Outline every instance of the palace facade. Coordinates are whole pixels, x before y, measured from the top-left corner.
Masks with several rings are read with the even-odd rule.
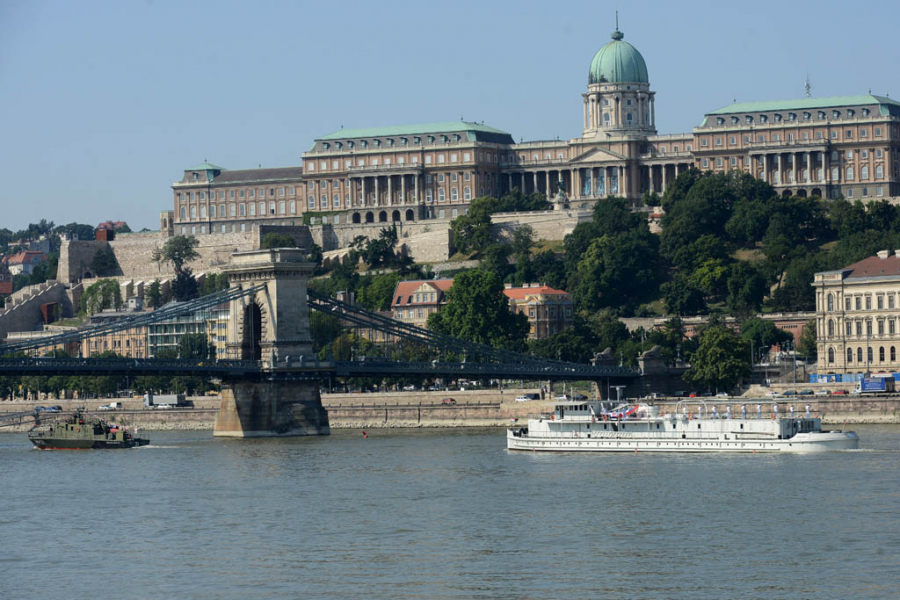
[[[864,374],[872,372],[900,372],[900,251],[883,250],[874,256],[838,270],[815,273],[814,280],[816,299],[818,374]]]
[[[309,151],[302,153],[302,166],[230,171],[207,162],[185,170],[182,179],[173,184],[174,211],[162,213],[161,228],[171,235],[243,231],[254,224],[355,223],[386,223],[451,218],[464,214],[472,199],[482,196],[497,197],[513,189],[543,193],[552,198],[562,188],[571,207],[588,209],[596,200],[612,195],[625,197],[638,206],[645,191],[662,193],[677,176],[691,167],[718,172],[742,171],[769,182],[783,195],[859,198],[900,196],[900,102],[874,95],[738,103],[707,113],[691,134],[658,135],[655,117],[655,98],[643,56],[617,29],[591,60],[583,106],[581,137],[516,143],[510,134],[482,123],[460,121],[406,126],[338,130],[315,140]]]

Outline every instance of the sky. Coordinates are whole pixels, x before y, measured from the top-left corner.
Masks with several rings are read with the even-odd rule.
[[[577,137],[583,125],[582,98],[592,57],[611,38],[618,6],[620,29],[645,58],[655,99],[659,133],[689,133],[708,111],[739,101],[802,98],[808,72],[814,97],[871,93],[900,98],[900,47],[895,40],[900,2],[876,0],[862,4],[840,1],[672,2],[576,0],[330,1],[213,1],[135,0],[59,2],[36,0],[0,0],[0,228],[20,229],[43,218],[59,223],[125,220],[135,230],[158,227],[160,210],[172,209],[172,182],[181,179],[183,170],[206,160],[229,169],[298,165],[315,138],[345,127],[366,127],[456,120],[481,121],[511,133],[516,141]]]

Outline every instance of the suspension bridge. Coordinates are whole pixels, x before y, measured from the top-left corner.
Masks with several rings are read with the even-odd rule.
[[[319,389],[322,382],[333,382],[335,378],[444,378],[546,380],[586,380],[616,384],[629,382],[640,375],[637,371],[617,366],[597,366],[545,359],[460,339],[424,329],[307,289],[307,281],[315,265],[305,262],[302,249],[279,249],[235,253],[226,271],[231,288],[188,302],[178,303],[72,331],[0,345],[0,375],[70,375],[93,376],[128,375],[189,375],[220,379],[223,383],[222,404],[215,428],[216,435],[229,436],[296,435],[329,433],[327,415],[320,404]],[[214,359],[138,358],[55,358],[41,355],[51,350],[77,344],[79,348],[94,338],[106,340],[131,332],[191,317],[227,305],[229,312],[226,356]],[[355,360],[320,360],[314,356],[309,327],[309,309],[336,317],[342,325],[380,332],[390,345],[408,343],[428,354],[429,360],[395,360],[388,357],[361,357]]]

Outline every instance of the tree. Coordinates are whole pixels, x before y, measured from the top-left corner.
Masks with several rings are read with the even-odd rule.
[[[120,287],[117,281],[110,279],[100,279],[87,288],[82,295],[79,301],[80,307],[80,314],[85,315],[91,315],[102,310],[112,308],[119,309],[122,304],[122,300]]]
[[[460,216],[452,222],[451,231],[453,245],[457,251],[464,253],[483,250],[491,243],[492,239],[490,228],[491,221],[490,216],[492,208],[492,198],[482,197],[472,201],[466,214]]]
[[[528,320],[524,314],[510,312],[508,298],[503,293],[503,281],[494,273],[478,269],[462,272],[455,277],[453,287],[447,292],[448,304],[439,312],[431,314],[428,319],[428,328],[438,332],[475,342],[511,349],[520,349],[524,347],[524,342],[528,329]]]
[[[94,274],[99,277],[103,277],[115,275],[118,269],[118,264],[112,248],[107,246],[106,248],[97,251],[92,260],[90,267]]]
[[[535,240],[535,233],[532,227],[526,223],[518,226],[513,230],[509,246],[511,253],[518,261],[528,257]]]
[[[386,273],[384,274],[370,277],[367,284],[360,287],[357,293],[357,300],[361,305],[370,310],[381,311],[385,311],[390,309],[394,292],[401,278],[397,273]]]
[[[768,290],[765,280],[758,270],[747,263],[739,261],[733,264],[726,283],[727,291],[726,303],[732,315],[743,315],[758,312],[761,307],[763,299]]]
[[[272,232],[264,235],[260,245],[262,249],[287,248],[292,248],[297,247],[294,237],[288,234]]]
[[[171,285],[171,291],[173,296],[176,301],[187,301],[198,297],[199,291],[196,280],[192,274],[192,270],[188,267],[184,267],[177,272],[176,276]]]
[[[630,312],[649,294],[655,289],[658,276],[657,252],[659,240],[644,227],[626,233],[608,234],[594,240],[579,261],[575,273],[569,277],[569,288],[579,309],[592,311],[607,307],[614,307]]]
[[[793,339],[793,334],[779,328],[773,322],[757,317],[753,317],[743,322],[741,329],[741,338],[752,343],[754,350],[761,349],[767,349]]]
[[[807,361],[816,361],[818,349],[817,342],[817,328],[816,319],[810,319],[805,325],[798,344],[797,349],[801,356],[806,357]]]
[[[155,309],[162,305],[161,282],[157,279],[148,286],[145,295],[145,302],[148,307]]]
[[[594,348],[601,351],[607,348],[617,349],[619,345],[629,337],[628,330],[624,322],[620,320],[613,310],[609,309],[605,309],[586,318],[586,325],[592,333],[592,337],[596,341]],[[578,323],[578,319],[576,319],[576,327]]]
[[[701,332],[697,350],[690,357],[691,368],[683,374],[683,379],[689,383],[710,390],[730,390],[741,378],[749,375],[751,371],[749,360],[749,342],[741,338],[725,325],[710,325]]]
[[[661,290],[664,295],[664,302],[667,313],[671,315],[686,316],[691,316],[704,313],[707,309],[702,291],[695,286],[689,278],[677,272],[672,281],[662,284]]]
[[[198,259],[200,256],[196,249],[199,245],[199,240],[192,236],[179,235],[170,238],[155,255],[154,262],[170,262],[176,275],[183,271],[185,263]]]
[[[480,263],[480,268],[486,271],[496,273],[501,280],[505,279],[511,270],[508,260],[511,252],[510,246],[503,244],[491,244],[483,251]]]
[[[201,333],[183,335],[179,341],[179,345],[178,354],[180,359],[215,360],[215,346],[209,344],[207,336]]]

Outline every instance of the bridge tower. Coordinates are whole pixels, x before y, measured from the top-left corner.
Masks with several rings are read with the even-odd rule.
[[[247,437],[325,435],[330,433],[328,417],[321,403],[318,378],[304,378],[297,371],[296,366],[312,356],[307,303],[307,281],[316,265],[305,261],[303,249],[283,248],[233,253],[231,263],[222,270],[228,275],[231,287],[248,289],[265,283],[265,289],[231,302],[227,350],[227,359],[259,360],[264,368],[260,380],[227,382],[223,384],[220,408],[213,435],[225,437]]]

